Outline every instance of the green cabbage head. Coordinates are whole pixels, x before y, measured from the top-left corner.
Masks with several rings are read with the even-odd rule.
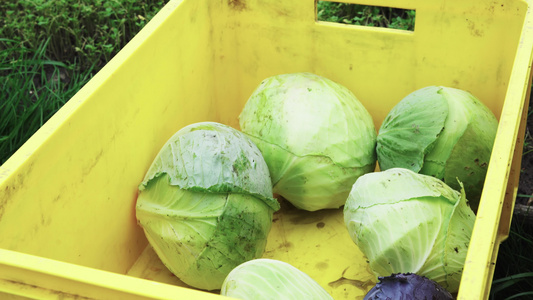
[[[274,193],[282,196],[298,208],[311,211],[329,208],[338,208],[343,205],[353,184],[358,177],[375,169],[376,163],[376,132],[372,118],[360,101],[345,87],[324,77],[309,73],[294,73],[274,76],[267,78],[257,87],[248,100],[239,117],[241,130],[251,138],[261,151],[269,168],[272,180]]]
[[[228,126],[212,122],[201,122],[184,127],[171,137],[162,148],[149,169],[139,187],[139,193],[136,205],[136,216],[150,244],[164,264],[181,280],[192,287],[207,290],[220,289],[224,279],[232,269],[244,262],[262,256],[265,248],[268,234],[271,228],[273,212],[279,208],[279,204],[272,196],[271,182],[266,164],[260,152],[250,139],[240,132]]]
[[[414,273],[435,281],[452,293],[458,291],[461,276],[476,215],[467,204],[463,188],[460,194],[435,177],[416,173],[407,169],[394,168],[384,171],[363,175],[354,184],[344,208],[344,220],[351,237],[369,261],[369,266],[376,275],[382,277],[398,273]]]
[[[470,206],[476,212],[478,206],[497,129],[498,123],[493,113],[481,102],[471,94],[465,91],[453,88],[438,86],[429,86],[413,92],[400,101],[389,113],[380,127],[377,139],[377,152],[378,162],[381,170],[386,170],[392,168],[406,168],[419,173],[433,176],[442,180],[452,188],[460,190],[457,178],[463,183]]]
[[[293,266],[282,261],[271,259],[262,258],[249,261],[240,265],[230,272],[223,284],[221,291],[221,295],[228,296],[236,299],[251,300],[261,299],[264,300],[284,300],[303,299],[326,300],[333,300],[333,298],[315,281],[305,273]]]

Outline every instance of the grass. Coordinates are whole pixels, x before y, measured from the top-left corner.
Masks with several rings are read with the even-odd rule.
[[[83,0],[8,0],[0,2],[0,12],[4,17],[0,26],[0,57],[0,83],[1,87],[0,102],[0,165],[4,162],[142,28],[167,1],[163,0]],[[528,297],[533,298],[533,240],[532,229],[515,218],[512,223],[509,239],[501,245],[491,292],[491,299],[515,299]],[[406,30],[414,30],[415,11],[318,1],[318,20],[357,25],[384,27]],[[533,151],[533,137],[527,135],[524,152]]]
[[[0,12],[3,17],[0,23],[0,58],[0,83],[1,87],[0,100],[0,164],[4,163],[9,157],[97,72],[159,11],[168,0],[18,0],[0,0]]]
[[[416,12],[413,10],[408,10],[386,7],[372,6],[353,4],[319,1],[317,4],[317,19],[323,21],[357,25],[375,27],[382,27],[405,30],[414,30],[415,18]]]
[[[4,162],[67,101],[90,79],[92,74],[92,67],[82,72],[74,72],[72,68],[62,62],[49,59],[46,55],[49,40],[41,42],[35,50],[22,47],[16,40],[1,39],[0,41],[6,46],[0,53],[0,82],[2,93],[0,101],[0,164]]]
[[[524,141],[523,156],[524,156],[532,152],[533,152],[533,138],[532,133],[528,130],[526,130]],[[527,117],[529,121],[531,119],[533,115],[533,111],[530,106]]]
[[[22,48],[37,50],[43,41],[47,40],[46,57],[75,66],[81,70],[93,68],[97,70],[113,57],[156,13],[169,0],[23,0],[5,0],[0,2],[0,11],[3,17],[3,22],[0,27],[0,37],[8,37],[17,41]],[[0,50],[9,46],[0,40]]]
[[[512,223],[509,238],[501,244],[495,270],[495,274],[491,290],[491,295],[490,299],[515,299],[519,297],[528,297],[533,299],[533,255],[533,226],[525,220],[520,218],[514,217]]]

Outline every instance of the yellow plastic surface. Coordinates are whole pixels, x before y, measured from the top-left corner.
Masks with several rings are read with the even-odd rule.
[[[533,43],[531,0],[432,0],[351,0],[346,2],[416,9],[416,24],[414,32],[317,22],[315,1],[309,0],[181,0],[173,0],[102,70],[0,168],[0,299],[8,295],[34,298],[169,299],[208,299],[220,296],[188,288],[164,268],[149,246],[135,219],[136,188],[157,152],[167,139],[181,127],[199,121],[218,121],[238,128],[237,116],[254,88],[265,78],[276,74],[307,71],[325,76],[350,88],[371,113],[378,129],[389,110],[408,93],[427,85],[444,85],[468,90],[485,103],[496,114],[500,123],[460,288],[458,299],[484,299],[488,294],[499,243],[507,237],[517,187],[528,100]],[[287,261],[310,275],[337,299],[361,299],[375,282],[364,257],[350,239],[342,221],[341,209],[309,213],[284,208],[277,214],[264,256]]]

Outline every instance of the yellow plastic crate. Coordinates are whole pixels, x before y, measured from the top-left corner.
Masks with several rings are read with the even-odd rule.
[[[346,86],[354,92],[372,114],[377,129],[391,108],[408,93],[427,85],[444,85],[468,90],[482,100],[497,116],[500,123],[459,292],[458,299],[482,299],[487,297],[500,242],[507,237],[517,188],[529,94],[533,41],[533,0],[432,0],[345,0],[352,3],[416,9],[416,24],[414,32],[329,23],[316,21],[316,3],[312,0],[181,0],[174,0],[167,4],[153,20],[102,70],[0,168],[0,298],[18,297],[76,299],[85,297],[103,299],[214,299],[222,296],[188,288],[166,270],[149,246],[140,227],[136,223],[134,207],[138,185],[161,146],[177,130],[193,122],[216,121],[238,128],[237,116],[254,88],[265,78],[276,74],[307,71],[325,76]],[[277,214],[264,256],[289,262],[311,276],[337,299],[360,299],[376,283],[362,254],[351,240],[342,220],[342,210],[311,212],[283,210]]]

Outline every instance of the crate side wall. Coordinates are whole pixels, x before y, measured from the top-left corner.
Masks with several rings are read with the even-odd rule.
[[[0,247],[76,264],[125,273],[144,249],[147,242],[142,231],[136,224],[134,207],[138,185],[160,147],[178,129],[192,122],[215,118],[212,95],[210,70],[212,66],[209,34],[211,27],[206,4],[201,1],[172,1],[163,9],[161,15],[150,24],[98,74],[94,80],[68,102],[75,108],[66,115],[59,113],[54,122],[58,123],[56,128],[45,127],[37,134],[46,135],[41,145],[30,150],[31,154],[2,184],[2,215],[0,219]]]
[[[377,129],[390,109],[411,91],[430,85],[441,85],[468,90],[486,104],[499,119],[510,75],[525,12],[518,1],[482,1],[470,4],[459,1],[421,2],[416,5],[417,16],[415,32],[322,22],[316,22],[313,3],[308,1],[246,1],[245,9],[231,12],[234,16],[224,29],[227,38],[223,39],[219,52],[222,59],[217,60],[222,80],[216,86],[237,86],[238,90],[233,93],[242,107],[254,89],[266,77],[282,73],[299,72],[314,72],[346,85],[371,112]],[[233,124],[237,123],[235,108],[219,108],[223,116],[232,116],[227,121]]]

